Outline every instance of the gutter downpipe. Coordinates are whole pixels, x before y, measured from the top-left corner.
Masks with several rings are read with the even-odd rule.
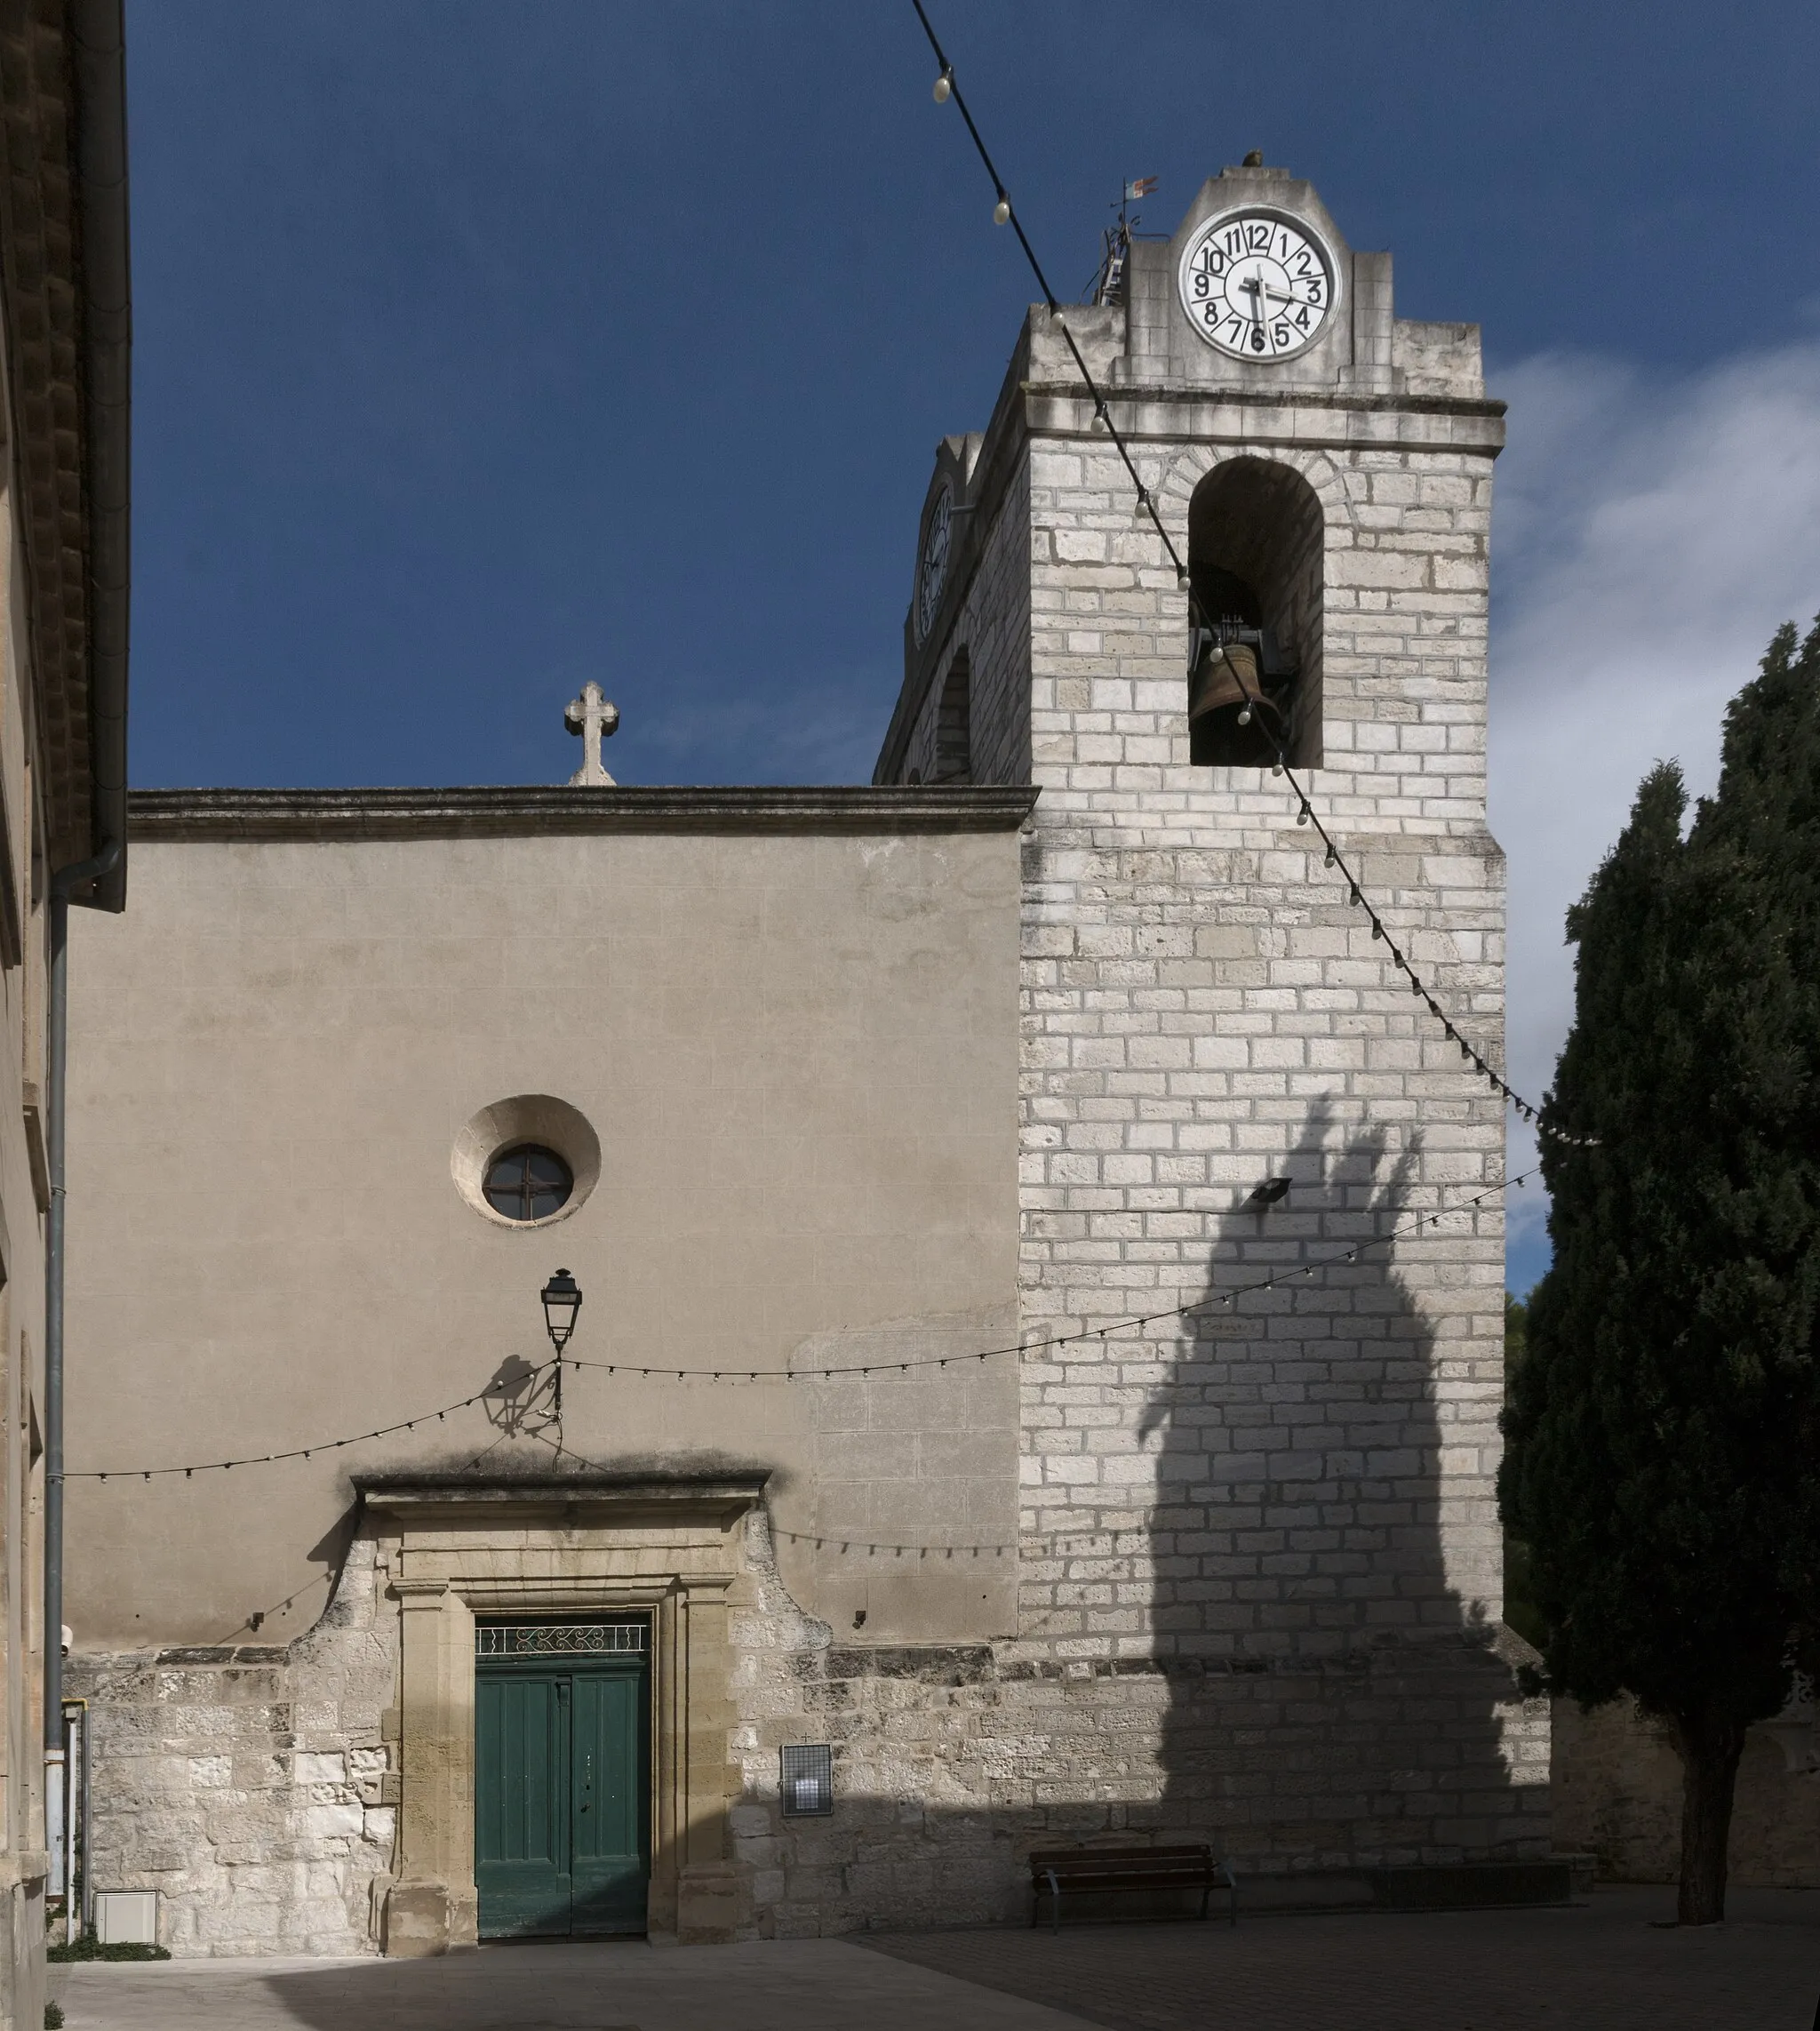
[[[62,1670],[64,1305],[68,911],[77,890],[95,884],[79,904],[118,912],[125,899],[127,663],[130,575],[131,307],[124,0],[72,0],[76,104],[74,147],[82,260],[88,648],[93,856],[54,872],[50,886],[46,1059],[46,1154],[51,1188],[46,1226],[44,1347],[44,1737],[47,1782],[63,1778]]]
[[[44,1668],[45,1747],[47,1762],[60,1766],[63,1759],[62,1659],[63,1471],[65,1187],[68,969],[67,951],[69,899],[74,888],[109,874],[121,858],[122,843],[116,838],[93,858],[61,869],[52,878],[50,900],[49,990],[47,998],[46,1136],[50,1189],[46,1224],[46,1275],[44,1297]]]

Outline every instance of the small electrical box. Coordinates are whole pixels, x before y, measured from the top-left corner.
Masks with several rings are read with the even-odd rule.
[[[157,1911],[158,1893],[155,1891],[97,1891],[94,1897],[94,1923],[97,1939],[101,1945],[129,1944],[157,1945]]]
[[[833,1813],[832,1752],[830,1745],[796,1745],[781,1747],[780,1793],[784,1817],[822,1816]]]

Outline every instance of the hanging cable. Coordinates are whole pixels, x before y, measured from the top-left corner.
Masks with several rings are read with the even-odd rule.
[[[1240,1299],[1308,1279],[1321,1270],[1357,1263],[1361,1257],[1490,1200],[1536,1174],[1531,1171],[1449,1206],[1431,1211],[1329,1256],[1291,1266],[1182,1306],[1123,1316],[1075,1331],[970,1353],[865,1363],[829,1363],[789,1370],[727,1367],[706,1370],[565,1358],[567,1366],[649,1379],[723,1382],[816,1382],[855,1376],[886,1375],[930,1369],[962,1369],[998,1358],[1037,1353],[1095,1340],[1167,1320],[1187,1320],[1233,1306]],[[141,1480],[200,1474],[301,1459],[406,1432],[503,1395],[497,1383],[438,1410],[347,1436],[271,1452],[183,1466],[65,1471],[64,1480]],[[538,1430],[521,1434],[587,1465],[592,1464]],[[547,1361],[517,1379],[521,1383],[555,1366]]]
[[[300,1459],[414,1429],[418,1425],[443,1421],[452,1413],[490,1400],[499,1401],[504,1394],[497,1384],[490,1384],[486,1388],[451,1404],[349,1436],[313,1443],[310,1446],[190,1465],[124,1469],[64,1471],[59,1478],[105,1481],[114,1479],[150,1481],[155,1478],[180,1475],[188,1479],[197,1474]],[[555,1364],[547,1362],[529,1371],[532,1375],[542,1373]]]
[[[647,1379],[740,1383],[773,1382],[819,1382],[857,1376],[967,1367],[997,1358],[1036,1353],[1095,1340],[1167,1320],[1187,1319],[1232,1307],[1241,1299],[1306,1280],[1320,1271],[1354,1263],[1372,1251],[1428,1228],[1502,1195],[1536,1174],[1533,1170],[1465,1198],[1451,1207],[1435,1209],[1330,1255],[1296,1264],[1184,1305],[1122,1316],[1074,1331],[975,1352],[878,1362],[814,1363],[796,1369],[762,1369],[728,1364],[708,1370],[627,1362],[611,1363],[571,1359],[570,1366]]]
[[[911,1],[938,66],[937,103],[953,100],[996,193],[995,220],[1010,223],[1055,326],[1059,329],[1092,404],[1095,420],[1109,436],[1133,485],[1140,509],[1147,516],[1189,602],[1191,626],[1199,625],[1201,612],[1185,564],[1161,517],[1153,496],[1143,483],[1124,437],[1057,300],[963,96],[954,66],[940,44],[922,0]],[[1326,866],[1336,868],[1348,889],[1351,904],[1364,910],[1376,940],[1386,943],[1393,965],[1407,976],[1412,991],[1473,1068],[1526,1121],[1553,1139],[1580,1147],[1595,1147],[1597,1139],[1574,1136],[1541,1122],[1538,1108],[1517,1092],[1454,1022],[1399,947],[1293,772],[1286,752],[1266,718],[1254,713],[1277,756],[1272,772],[1281,774],[1297,803],[1297,823],[1312,824],[1322,844]]]

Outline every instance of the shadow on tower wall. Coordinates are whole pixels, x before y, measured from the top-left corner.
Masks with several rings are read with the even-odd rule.
[[[1538,1705],[1522,1708],[1513,1667],[1527,1651],[1455,1582],[1497,1530],[1485,1487],[1449,1489],[1441,1467],[1454,1412],[1469,1416],[1481,1435],[1495,1416],[1494,1379],[1465,1371],[1463,1349],[1443,1347],[1396,1262],[1399,1249],[1445,1261],[1448,1225],[1388,1246],[1383,1239],[1429,1209],[1415,1186],[1418,1148],[1393,1149],[1382,1130],[1343,1138],[1325,1107],[1314,1110],[1286,1167],[1292,1188],[1274,1207],[1233,1212],[1209,1253],[1204,1298],[1144,1426],[1162,1437],[1151,1533],[1157,1655],[1169,1686],[1161,1739],[1163,1826],[1209,1839],[1265,1872],[1439,1867],[1539,1856],[1548,1851],[1545,1725]],[[1220,1294],[1268,1275],[1277,1283],[1223,1306]],[[1434,1878],[1403,1888],[1430,1902],[1449,1893]],[[1309,1269],[1368,1241],[1356,1260]],[[1375,1878],[1363,1889],[1394,1901],[1397,1888]],[[1336,1897],[1361,1894],[1358,1882],[1332,1886]],[[1496,1886],[1458,1883],[1463,1899]]]

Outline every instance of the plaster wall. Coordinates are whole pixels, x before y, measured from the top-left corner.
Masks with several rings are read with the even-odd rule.
[[[42,2020],[47,1854],[44,1793],[43,1521],[44,1216],[49,1202],[44,1134],[44,1019],[49,950],[44,890],[45,853],[36,728],[41,700],[28,626],[26,553],[19,522],[9,447],[0,476],[0,889],[11,929],[0,941],[0,2031],[36,2025]]]
[[[1016,840],[1004,832],[843,837],[682,836],[136,844],[132,915],[78,924],[73,941],[69,1464],[130,1474],[69,1487],[69,1613],[78,1651],[267,1643],[304,1631],[322,1614],[352,1528],[352,1470],[549,1466],[551,1436],[505,1439],[481,1407],[435,1413],[483,1389],[505,1360],[547,1357],[538,1290],[560,1262],[587,1293],[571,1355],[602,1364],[567,1375],[563,1444],[585,1462],[738,1463],[768,1471],[785,1572],[804,1607],[892,1640],[975,1640],[1011,1627],[1016,1384],[1008,1362],[808,1382],[747,1382],[742,1373],[970,1353],[1011,1338],[1015,1284]],[[603,1150],[601,1180],[579,1210],[546,1227],[508,1228],[476,1214],[451,1184],[451,1147],[477,1109],[523,1091],[555,1094],[592,1122]],[[416,1430],[280,1464],[143,1481],[129,1470],[280,1451],[414,1418]],[[959,1543],[1001,1547],[966,1572],[878,1558],[865,1547]],[[668,1363],[724,1375],[680,1382],[625,1373]]]

